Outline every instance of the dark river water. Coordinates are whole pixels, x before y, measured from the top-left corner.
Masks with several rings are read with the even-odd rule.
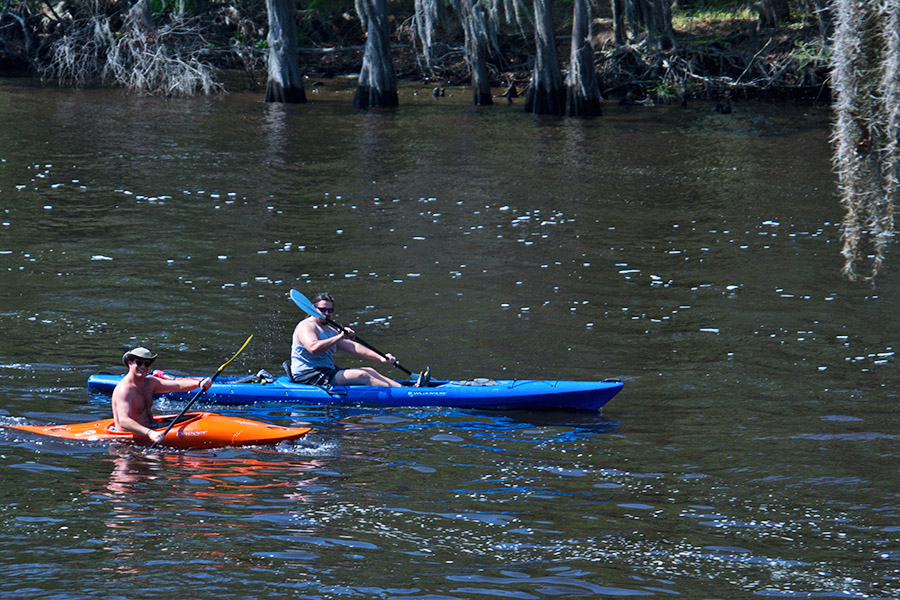
[[[86,391],[89,374],[119,369],[122,352],[141,344],[160,354],[156,367],[209,375],[253,333],[254,339],[225,374],[279,373],[299,312],[287,292],[329,290],[336,298],[336,318],[416,371],[428,364],[437,378],[623,379],[626,388],[599,413],[302,406],[200,407],[285,425],[310,425],[316,430],[303,444],[213,451],[150,452],[126,446],[58,441],[0,428],[0,598],[329,598],[425,599],[678,597],[689,598],[900,598],[900,413],[896,388],[900,254],[893,249],[876,288],[840,279],[840,210],[830,160],[828,110],[738,102],[733,115],[715,115],[711,106],[608,108],[604,117],[588,121],[534,118],[519,105],[471,108],[467,89],[433,100],[427,89],[405,88],[396,112],[355,112],[349,92],[328,84],[304,106],[265,105],[259,93],[172,101],[101,90],[61,90],[0,79],[0,425],[78,422],[110,416],[109,398]],[[178,402],[160,400],[157,411],[180,410]]]

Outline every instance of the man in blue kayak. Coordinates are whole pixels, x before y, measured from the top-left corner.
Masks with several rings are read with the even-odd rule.
[[[153,442],[161,442],[163,437],[164,429],[153,429],[159,424],[153,419],[152,412],[153,395],[171,392],[183,392],[201,387],[206,391],[213,382],[210,378],[197,379],[191,378],[166,379],[150,375],[150,367],[157,356],[145,348],[137,347],[123,354],[123,362],[129,372],[117,383],[112,394],[112,407],[116,430],[129,431],[140,437],[148,438]]]
[[[333,358],[336,351],[340,350],[363,359],[392,364],[398,361],[390,352],[382,356],[354,340],[355,333],[352,329],[345,327],[339,331],[327,324],[323,318],[310,316],[296,324],[292,337],[290,369],[291,377],[294,382],[324,387],[332,385],[362,385],[388,387],[395,387],[401,384],[369,367],[363,367],[342,369],[336,366]],[[330,294],[322,292],[313,296],[312,302],[319,312],[330,318],[334,311],[334,301]],[[420,376],[417,385],[427,385],[427,376]]]

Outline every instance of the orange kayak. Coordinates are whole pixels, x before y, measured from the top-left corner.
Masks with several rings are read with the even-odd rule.
[[[205,412],[185,414],[167,433],[163,443],[168,446],[182,448],[211,448],[231,446],[274,444],[278,442],[296,439],[307,434],[312,428],[291,428],[255,421]],[[133,433],[116,431],[113,418],[93,422],[45,426],[11,425],[11,428],[54,437],[85,441],[108,440],[133,441],[137,443],[149,444],[148,438],[136,437]],[[159,428],[165,428],[177,415],[155,416]]]

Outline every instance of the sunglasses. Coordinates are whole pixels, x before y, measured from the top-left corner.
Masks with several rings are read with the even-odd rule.
[[[131,358],[130,361],[140,367],[145,367],[143,366],[149,367],[153,362],[153,360],[140,359],[136,358]]]
[[[321,313],[326,314],[331,314],[334,312],[334,308],[325,308],[317,307],[317,308]]]

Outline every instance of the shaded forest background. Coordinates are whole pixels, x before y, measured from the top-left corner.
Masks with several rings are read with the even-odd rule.
[[[637,103],[679,102],[692,98],[748,97],[830,102],[828,37],[831,17],[811,0],[735,2],[727,0],[685,0],[667,6],[653,0],[604,0],[591,6],[591,42],[593,63],[602,96]],[[131,40],[132,53],[100,47],[125,35],[131,0],[63,0],[59,2],[0,0],[0,76],[31,76],[73,87],[110,83],[172,95],[213,92],[228,89],[262,89],[266,86],[269,19],[266,0],[154,0],[148,4],[154,29]],[[417,31],[415,0],[392,0],[386,3],[393,66],[399,79],[437,86],[470,84],[471,76],[466,58],[464,26],[458,19],[442,18],[436,26],[427,53]],[[352,0],[305,0],[297,3],[295,20],[300,69],[309,80],[360,73],[366,34]],[[497,26],[495,47],[487,62],[488,78],[499,93],[513,85],[520,94],[531,82],[535,63],[534,16],[530,5],[506,3],[507,17]],[[553,28],[560,57],[567,57],[572,39],[573,0],[555,0],[552,5]],[[139,73],[144,80],[154,77],[153,69],[138,69],[128,61],[139,55],[152,57],[161,78],[183,82],[154,88],[151,81],[128,81]],[[660,36],[649,18],[661,9],[672,30]],[[111,61],[107,55],[115,50],[121,53]],[[110,72],[120,68],[118,78]]]

